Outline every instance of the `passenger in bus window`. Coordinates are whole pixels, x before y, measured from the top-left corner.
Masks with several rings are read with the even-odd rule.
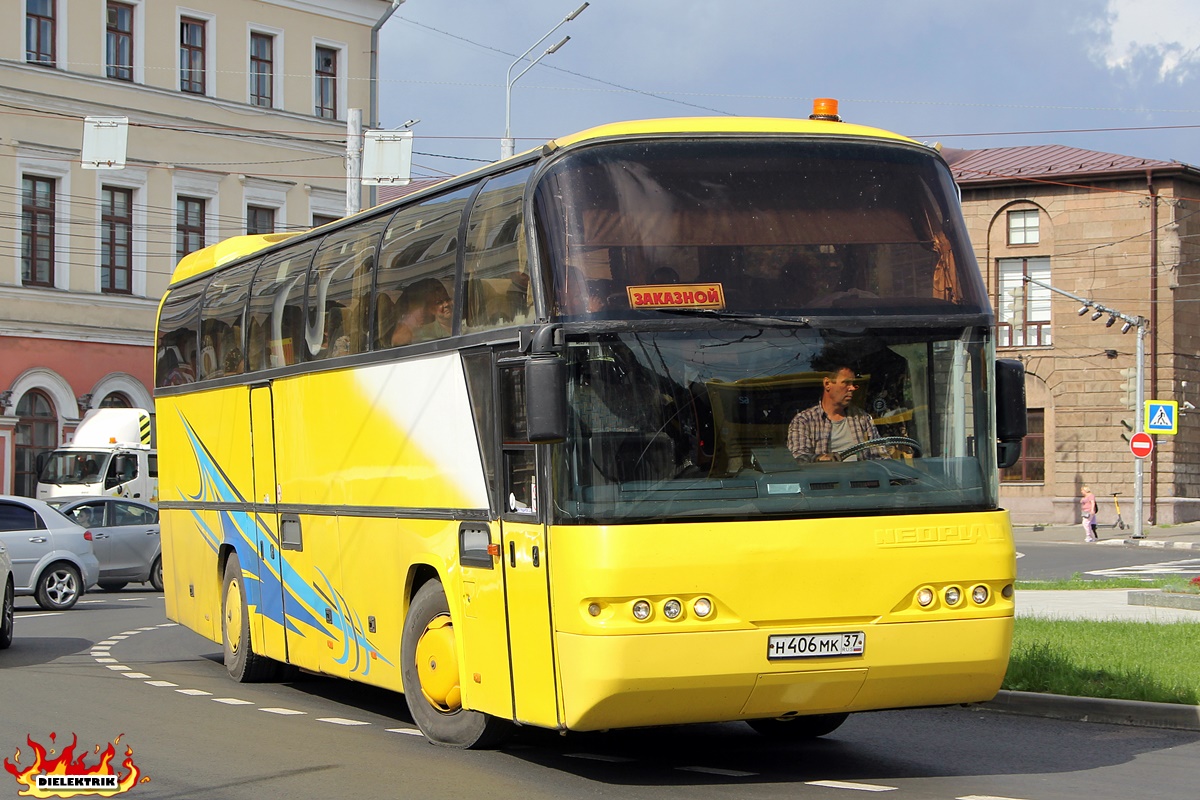
[[[434,321],[421,326],[414,331],[414,341],[428,341],[445,338],[451,335],[452,331],[453,307],[453,302],[447,293],[444,300],[438,303],[434,310]]]
[[[424,278],[413,283],[404,290],[396,304],[395,312],[397,317],[390,341],[392,347],[422,341],[415,333],[422,327],[431,324],[436,318],[436,308],[449,300],[449,296],[443,284],[435,278]]]
[[[793,456],[802,462],[842,460],[839,453],[857,444],[880,438],[869,413],[851,406],[854,393],[861,383],[853,368],[841,364],[823,377],[821,399],[816,405],[797,414],[790,423],[787,434],[787,445]],[[882,448],[870,448],[861,454],[850,456],[846,460],[886,458],[888,453]]]

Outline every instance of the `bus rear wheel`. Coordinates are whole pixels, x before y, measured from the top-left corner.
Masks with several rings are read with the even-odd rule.
[[[246,600],[240,563],[236,554],[231,554],[226,563],[223,576],[222,609],[222,636],[225,666],[231,677],[238,682],[263,682],[277,679],[280,665],[271,659],[254,653],[251,646],[248,608]]]
[[[464,709],[461,702],[460,666],[447,599],[440,581],[430,580],[420,587],[412,601],[404,625],[401,644],[402,681],[406,702],[414,721],[425,737],[436,744],[465,749],[483,749],[499,746],[511,731],[511,724],[483,713]]]
[[[848,717],[848,713],[829,714],[748,720],[747,724],[758,733],[769,738],[791,741],[805,740],[823,736],[837,729]]]

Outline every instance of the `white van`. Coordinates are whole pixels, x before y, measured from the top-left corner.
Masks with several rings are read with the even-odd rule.
[[[87,495],[125,497],[156,504],[158,497],[157,453],[152,447],[152,423],[150,414],[144,409],[106,408],[90,410],[82,419],[71,443],[39,458],[39,477],[35,497],[42,499],[53,497]]]

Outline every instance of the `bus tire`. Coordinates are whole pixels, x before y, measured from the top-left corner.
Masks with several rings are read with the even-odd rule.
[[[511,733],[511,723],[480,712],[464,709],[461,704],[460,667],[447,600],[440,580],[430,580],[420,587],[413,599],[404,623],[401,644],[401,675],[406,702],[414,721],[425,737],[435,744],[464,749],[484,749],[498,746]]]
[[[848,713],[827,714],[748,720],[747,724],[758,733],[769,738],[790,741],[806,740],[826,735],[838,728],[849,717]]]
[[[240,564],[236,554],[231,554],[226,562],[223,578],[222,607],[222,637],[225,668],[234,680],[243,683],[271,681],[278,672],[276,662],[253,652],[251,645],[249,617]]]

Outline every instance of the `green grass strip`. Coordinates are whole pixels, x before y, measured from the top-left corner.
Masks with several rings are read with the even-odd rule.
[[[1161,589],[1165,591],[1200,594],[1200,587],[1191,583],[1189,577],[1176,575],[1156,578],[1119,577],[1092,579],[1084,578],[1081,573],[1077,572],[1067,579],[1047,580],[1043,581],[1031,580],[1016,580],[1015,589],[1058,590],[1122,589]]]
[[[1200,705],[1200,622],[1154,623],[1135,621],[1085,621],[1022,617],[1015,619],[1013,649],[1003,689],[1091,697]]]

